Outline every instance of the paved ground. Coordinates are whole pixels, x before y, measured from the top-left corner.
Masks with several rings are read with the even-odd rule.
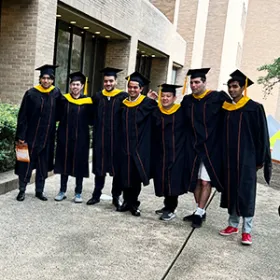
[[[249,247],[240,246],[240,234],[233,237],[225,238],[218,235],[218,231],[226,225],[227,215],[226,211],[219,208],[219,195],[215,195],[207,211],[208,216],[203,228],[196,230],[192,230],[189,224],[182,222],[183,215],[191,213],[194,206],[191,194],[186,195],[180,198],[176,219],[168,223],[159,221],[153,211],[161,206],[162,199],[154,197],[152,187],[145,187],[141,195],[141,202],[142,216],[138,218],[126,213],[116,213],[107,199],[95,206],[88,206],[84,203],[79,205],[75,204],[71,201],[73,193],[73,180],[69,181],[68,199],[62,202],[56,202],[52,199],[56,194],[59,187],[59,176],[53,176],[47,180],[46,192],[50,200],[44,203],[34,197],[34,185],[29,185],[26,200],[20,203],[15,200],[16,190],[0,196],[0,207],[1,211],[0,220],[0,279],[8,280],[51,279],[82,279],[161,280],[188,236],[187,244],[176,262],[164,279],[172,280],[187,279],[243,279],[280,279],[280,267],[279,263],[280,249],[280,218],[277,213],[277,209],[280,202],[280,190],[260,185],[258,189],[257,208],[253,233],[253,245]],[[85,201],[89,198],[92,190],[92,178],[85,180],[84,197]],[[110,194],[110,177],[103,193]]]

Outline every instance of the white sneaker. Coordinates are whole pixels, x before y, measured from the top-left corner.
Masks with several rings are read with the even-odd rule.
[[[59,192],[55,198],[54,197],[55,201],[61,201],[67,198],[64,192]]]
[[[83,202],[83,198],[82,200],[81,194],[75,194],[74,201],[76,203],[82,203]]]

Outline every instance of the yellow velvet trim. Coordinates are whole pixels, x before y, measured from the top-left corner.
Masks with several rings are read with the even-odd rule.
[[[42,93],[48,93],[52,91],[55,87],[56,86],[51,85],[53,86],[51,86],[47,89],[46,89],[39,84],[39,85],[33,87]]]
[[[134,107],[139,105],[145,98],[145,97],[144,95],[140,95],[140,97],[135,101],[130,101],[127,99],[123,100],[123,104],[127,106],[128,107]]]
[[[192,94],[193,97],[199,100],[204,98],[209,92],[211,90],[205,90],[205,92],[200,95],[198,95]]]
[[[173,106],[171,108],[167,109],[163,108],[163,106],[159,106],[160,111],[164,114],[169,115],[170,115],[176,112],[181,106],[180,104],[173,104]]]
[[[228,111],[232,111],[237,110],[245,106],[246,104],[250,99],[249,97],[243,96],[236,104],[230,103],[225,101],[223,104],[222,108]]]
[[[103,95],[107,97],[113,97],[120,93],[121,92],[123,91],[119,89],[115,89],[110,92],[108,92],[104,89],[103,88],[102,93]]]
[[[73,98],[70,93],[66,93],[68,94],[64,94],[64,97],[71,103],[78,105],[92,104],[93,103],[91,98],[89,97],[84,98],[76,99]]]

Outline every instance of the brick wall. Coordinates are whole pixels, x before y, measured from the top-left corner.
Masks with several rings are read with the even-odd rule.
[[[34,59],[36,52],[36,39],[36,35],[37,15],[38,10],[36,1],[29,2],[22,0],[4,0],[2,3],[0,50],[0,69],[1,73],[0,78],[0,98],[1,102],[9,101],[10,102],[16,103],[20,102],[24,91],[33,85]]]
[[[248,8],[243,48],[241,69],[256,83],[248,89],[248,95],[257,101],[263,103],[267,114],[271,114],[280,120],[280,102],[279,93],[280,95],[279,85],[274,87],[273,94],[266,99],[263,98],[262,86],[257,84],[258,77],[264,75],[266,72],[260,72],[256,69],[264,64],[272,63],[274,59],[280,56],[279,48],[280,44],[280,19],[279,15],[280,11],[280,1],[276,0],[269,1],[269,6],[266,2],[259,0],[250,0]]]
[[[168,0],[170,1],[162,0],[150,0],[150,2],[166,16],[169,20],[169,21],[173,23],[174,19],[174,15],[175,9],[176,0]]]
[[[1,102],[20,103],[24,92],[38,82],[38,72],[34,75],[34,69],[42,64],[53,62],[54,35],[56,8],[56,0],[49,1],[37,0],[30,1],[20,0],[3,0],[2,3],[0,49],[0,69],[1,73],[0,80],[1,85],[0,92],[0,98]]]

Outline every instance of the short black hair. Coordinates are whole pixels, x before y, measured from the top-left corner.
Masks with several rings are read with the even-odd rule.
[[[238,82],[239,86],[241,87],[245,86],[245,80],[237,77],[232,77],[234,78],[229,79],[227,83],[227,87],[228,86],[233,82]]]

